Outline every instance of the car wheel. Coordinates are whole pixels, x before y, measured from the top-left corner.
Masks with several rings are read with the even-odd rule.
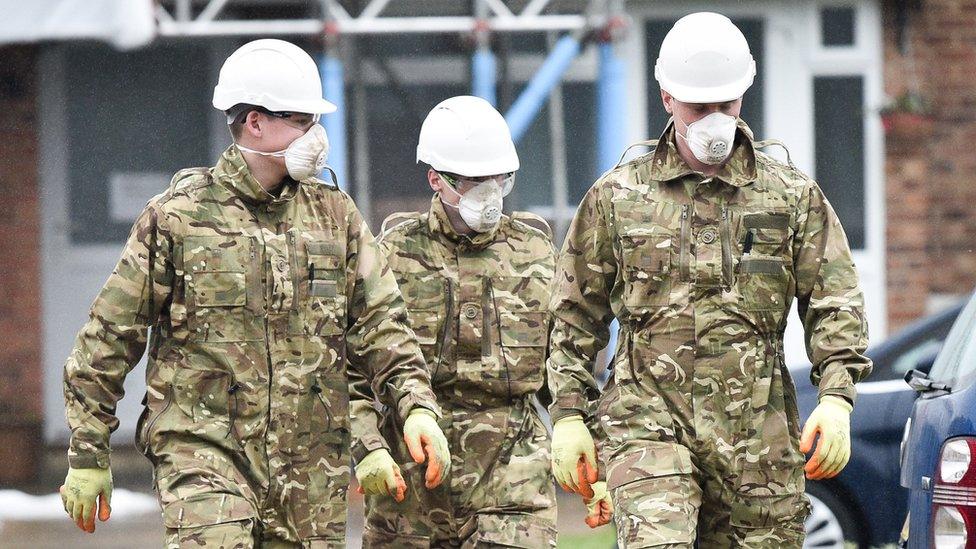
[[[814,483],[807,483],[807,492],[812,508],[810,515],[805,522],[806,537],[803,548],[832,548],[843,549],[846,541],[858,543],[860,537],[854,527],[854,521],[848,508],[840,499],[824,486]]]

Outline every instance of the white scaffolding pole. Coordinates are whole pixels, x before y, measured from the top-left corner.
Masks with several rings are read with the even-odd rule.
[[[371,0],[358,16],[350,15],[337,0],[325,0],[328,16],[338,33],[347,35],[409,33],[448,33],[472,31],[479,22],[486,23],[492,32],[571,31],[587,27],[587,18],[583,15],[543,13],[551,0],[533,0],[519,13],[512,12],[502,0],[484,0],[494,15],[482,20],[474,16],[443,15],[392,17],[379,16],[395,0]],[[314,35],[323,32],[323,20],[310,18],[298,19],[221,19],[220,15],[233,0],[210,0],[197,16],[193,17],[190,0],[175,0],[175,15],[162,5],[157,8],[158,30],[160,35],[174,37],[180,36],[281,35]]]

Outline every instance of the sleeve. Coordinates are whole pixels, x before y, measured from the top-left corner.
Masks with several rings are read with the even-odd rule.
[[[155,323],[161,309],[168,305],[174,271],[171,261],[172,237],[158,206],[158,196],[148,204],[134,224],[117,265],[91,307],[88,321],[77,335],[74,347],[65,364],[63,383],[66,417],[71,433],[68,452],[69,465],[73,468],[105,468],[109,466],[110,433],[117,429],[119,422],[115,415],[117,402],[123,397],[123,381],[144,353],[147,341],[147,328]]]
[[[348,203],[347,216],[347,266],[350,302],[346,338],[347,356],[350,367],[370,381],[372,390],[381,403],[397,411],[402,421],[414,407],[428,408],[440,417],[441,412],[431,388],[430,376],[415,336],[408,325],[405,306],[395,278],[368,227],[351,200],[347,198]]]
[[[547,369],[548,382],[553,401],[550,410],[553,422],[566,417],[579,414],[586,418],[592,415],[593,406],[600,394],[593,374],[596,355],[609,341],[609,324],[613,318],[609,297],[617,271],[609,229],[609,219],[601,201],[600,191],[602,187],[599,183],[593,186],[581,202],[559,254],[550,305],[553,325]]]
[[[380,430],[381,415],[375,404],[376,401],[368,379],[355,369],[348,370],[350,402],[350,420],[352,445],[351,450],[353,458],[357,463],[371,452],[381,448],[392,450]]]
[[[854,384],[866,377],[872,369],[871,360],[865,356],[868,340],[867,324],[864,309],[864,299],[846,236],[836,214],[817,184],[810,181],[798,205],[797,232],[794,239],[793,251],[796,276],[796,294],[799,315],[803,323],[808,357],[812,363],[811,382],[819,387],[819,396],[832,395],[844,398],[854,404],[856,396]]]

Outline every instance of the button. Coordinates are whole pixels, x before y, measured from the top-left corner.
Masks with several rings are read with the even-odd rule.
[[[478,315],[478,307],[473,304],[469,304],[464,307],[464,316],[469,319],[475,319]]]
[[[275,258],[274,263],[274,267],[277,271],[282,272],[286,271],[287,264],[284,258],[280,257]]]
[[[702,243],[707,244],[711,244],[716,240],[717,236],[713,229],[707,229],[702,231],[699,236]]]

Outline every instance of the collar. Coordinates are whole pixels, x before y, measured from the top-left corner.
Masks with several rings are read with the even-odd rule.
[[[752,131],[741,118],[737,123],[737,129],[733,153],[714,177],[735,187],[743,187],[755,181],[757,175],[756,166],[756,156]],[[647,175],[651,180],[670,181],[688,175],[696,174],[701,177],[705,175],[695,171],[681,158],[676,145],[676,133],[673,117],[668,123],[658,142]]]
[[[232,144],[222,154],[213,172],[214,178],[247,203],[275,205],[289,202],[297,193],[299,183],[288,176],[282,181],[278,197],[265,190],[252,174],[237,146]]]
[[[472,236],[462,235],[454,230],[440,197],[440,193],[435,193],[432,198],[428,218],[428,227],[431,234],[437,236],[443,236],[449,241],[460,244],[466,243],[476,248],[481,248],[493,242],[500,226],[505,221],[505,216],[491,231],[480,233],[475,232]]]

